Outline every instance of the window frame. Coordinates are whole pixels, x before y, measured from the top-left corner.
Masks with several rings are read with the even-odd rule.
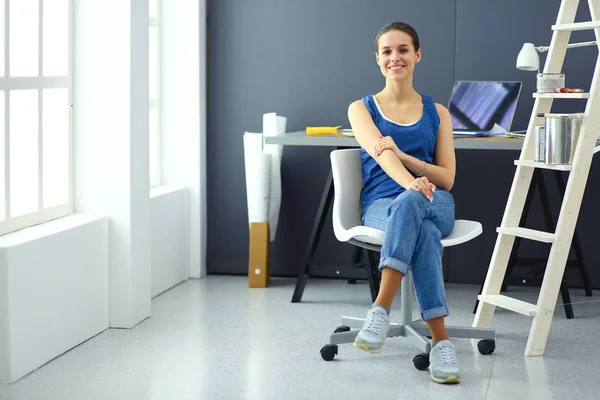
[[[74,17],[73,0],[68,0],[69,15],[68,40],[68,70],[66,76],[43,76],[43,34],[44,0],[38,0],[39,4],[38,27],[38,75],[31,77],[10,77],[10,24],[10,5],[13,0],[4,0],[4,59],[5,75],[0,77],[0,95],[4,96],[5,101],[4,108],[5,117],[4,126],[4,196],[5,218],[0,221],[0,235],[2,235],[67,216],[73,213],[73,78],[73,69],[74,45],[73,41]],[[38,98],[38,150],[38,211],[14,217],[10,216],[10,186],[10,95],[13,90],[36,90]],[[69,129],[68,140],[68,202],[50,207],[44,207],[43,142],[43,89],[57,89],[67,89],[68,93],[69,107],[68,125]]]
[[[161,71],[160,66],[161,52],[161,48],[160,14],[161,0],[156,0],[156,17],[149,16],[149,37],[151,32],[150,28],[155,28],[155,39],[156,47],[155,52],[156,60],[149,60],[149,63],[155,63],[156,77],[156,82],[154,82],[156,89],[156,99],[150,98],[149,92],[149,112],[155,109],[156,115],[156,124],[155,128],[156,136],[154,139],[156,144],[156,153],[154,154],[156,165],[149,165],[150,183],[150,189],[157,187],[162,185],[162,177],[161,142],[161,125],[160,88],[160,77]],[[148,132],[149,138],[149,145],[151,142],[150,133],[151,131],[150,126],[151,122],[149,118],[149,128]],[[151,173],[154,166],[156,169],[156,174]],[[153,150],[150,146],[149,150],[151,154]],[[149,79],[153,78],[149,74]]]

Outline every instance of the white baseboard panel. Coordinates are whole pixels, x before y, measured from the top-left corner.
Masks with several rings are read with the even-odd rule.
[[[74,347],[108,328],[109,324],[109,311],[108,218],[76,214],[71,216],[0,237],[0,382],[12,383]]]
[[[157,188],[151,196],[150,204],[151,208],[151,296],[154,297],[188,279],[189,275],[190,252],[189,193],[188,189],[182,188],[169,188],[165,189]]]

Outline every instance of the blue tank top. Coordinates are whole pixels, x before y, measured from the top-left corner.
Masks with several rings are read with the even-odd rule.
[[[424,107],[421,119],[412,125],[401,125],[386,118],[382,113],[377,104],[373,95],[368,95],[362,99],[374,122],[383,136],[391,136],[400,150],[407,154],[431,164],[435,162],[434,153],[440,119],[431,96],[421,95]],[[374,201],[380,198],[395,197],[406,190],[388,176],[375,160],[363,148],[361,151],[362,171],[364,186],[361,192],[360,199],[363,210]],[[417,176],[409,170],[415,177]]]

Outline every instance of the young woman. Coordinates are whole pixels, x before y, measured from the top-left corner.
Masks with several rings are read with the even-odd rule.
[[[357,348],[374,353],[380,352],[390,324],[389,314],[393,299],[404,275],[412,268],[414,287],[422,317],[431,331],[433,346],[429,357],[431,380],[440,383],[460,383],[460,375],[454,348],[447,335],[444,319],[448,314],[441,263],[442,250],[441,239],[451,233],[454,225],[454,200],[449,191],[453,185],[455,176],[455,160],[451,119],[446,107],[433,102],[431,97],[418,93],[413,87],[413,73],[422,56],[417,32],[406,23],[394,22],[382,27],[375,38],[376,60],[386,81],[385,87],[378,93],[354,102],[349,106],[348,117],[354,133],[362,148],[361,155],[364,186],[361,193],[362,215],[363,224],[386,232],[382,247],[379,267],[382,275],[379,294],[373,306],[368,312],[366,320],[354,343]]]

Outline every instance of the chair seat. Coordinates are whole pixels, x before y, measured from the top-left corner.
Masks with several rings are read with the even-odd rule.
[[[457,245],[468,241],[476,237],[482,233],[482,226],[479,222],[467,220],[456,220],[453,231],[447,236],[441,240],[443,246],[446,247]],[[348,241],[352,240],[379,246],[383,245],[384,236],[384,232],[376,229],[360,225],[351,228],[346,231],[348,237],[350,237]]]

